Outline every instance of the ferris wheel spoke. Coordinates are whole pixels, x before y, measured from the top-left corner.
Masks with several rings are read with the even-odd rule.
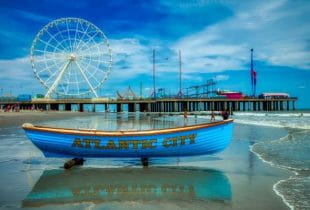
[[[88,68],[92,68],[95,72],[92,73],[94,74],[89,73],[92,75],[94,75],[98,72],[102,73],[106,73],[107,71],[107,67],[105,68],[99,67],[99,65],[95,65],[92,63],[87,63],[82,61],[83,64],[88,66],[86,67]]]
[[[75,62],[82,75],[87,83],[91,89],[91,90],[96,97],[98,97],[97,93],[96,92],[86,76],[84,71],[81,67],[78,62]]]
[[[64,30],[60,30],[58,26],[58,24],[56,24],[56,28],[58,31],[58,33],[60,33],[62,40],[65,40],[65,38],[62,33],[66,31]],[[67,50],[64,51],[69,52]]]
[[[90,38],[92,37],[88,35],[87,36],[87,40],[80,43],[80,44],[76,50],[79,52],[81,52],[88,51],[94,47],[92,46],[90,46],[89,42],[94,40]]]
[[[70,60],[69,60],[60,71],[59,75],[58,76],[55,80],[51,87],[49,89],[47,93],[46,92],[46,97],[50,97],[50,96],[54,91],[56,87],[57,87],[63,76],[66,70],[71,62]]]
[[[87,69],[88,68],[85,68],[89,76],[95,80],[97,80],[95,81],[99,84],[100,83],[95,76],[96,73],[99,72],[105,72],[101,70],[97,67],[93,65],[89,64],[88,65],[87,67],[93,68],[95,71],[94,73],[90,73]]]
[[[37,74],[40,74],[41,72],[48,71],[50,72],[50,69],[54,67],[54,66],[58,67],[56,63],[54,63],[48,67],[45,68],[37,72]],[[63,65],[63,62],[62,63]]]
[[[105,52],[98,52],[96,53],[89,53],[79,54],[79,57],[93,57],[91,56],[95,57],[99,57],[105,55],[109,55]]]
[[[93,61],[98,62],[104,64],[111,64],[111,59],[109,63],[109,61],[104,61],[102,58],[102,60],[94,59],[93,57],[85,56],[79,59],[82,60]],[[100,59],[100,57],[96,57],[94,58],[99,58]]]
[[[101,49],[104,47],[104,44],[103,42],[99,42],[99,43],[94,44],[91,46],[89,48],[80,50],[79,52],[82,52],[83,55],[83,52],[87,52],[86,55],[91,54],[89,53],[95,50],[92,50],[97,48],[98,52],[96,53],[92,53],[92,55],[96,55],[97,53],[100,54],[108,54],[111,52],[109,51],[106,52]],[[102,44],[103,46],[101,46]]]
[[[67,60],[67,54],[51,53],[44,54],[44,52],[42,52],[42,55],[36,55],[32,56],[33,60],[35,58],[40,58],[35,62],[40,62],[54,60],[63,60],[63,61]]]
[[[55,38],[56,37],[51,34],[50,33],[47,29],[46,31],[48,35],[49,33],[49,35],[57,44],[56,43],[57,46],[62,45],[60,46],[64,49],[63,50],[67,51],[67,49],[61,44],[63,43],[61,43]]]
[[[70,81],[74,79],[70,79],[73,78],[72,71],[74,70],[73,66],[73,62],[71,62],[70,67],[70,72],[69,70],[67,80],[68,82],[66,83],[73,85],[71,84],[75,84],[75,83],[79,81],[77,79],[76,82],[74,82]],[[69,84],[67,87],[67,92],[69,92]]]
[[[103,42],[96,43],[92,45],[85,50],[82,49],[81,51],[88,51],[86,50],[91,51],[92,51],[93,48],[97,48],[98,50],[102,48],[101,47],[100,45],[103,45],[103,47],[105,43],[102,41]],[[93,38],[91,41],[95,42]],[[88,43],[85,43],[86,47],[87,45],[86,44]]]
[[[110,64],[110,62],[107,62],[100,60],[90,58],[89,60],[94,61],[92,62],[97,62],[103,64]]]
[[[46,54],[60,54],[53,51],[49,51],[45,50],[34,49],[33,52],[40,52]],[[61,53],[62,56],[64,53]],[[37,56],[39,56],[38,54]]]
[[[60,71],[58,70],[59,71],[54,71],[49,77],[48,79],[44,81],[46,84]]]
[[[105,72],[93,66],[89,66],[92,68],[96,70],[96,72],[92,73],[91,74],[88,70],[87,72],[90,78],[92,78],[97,82],[95,83],[99,85],[101,82],[96,78],[95,74],[98,72]]]
[[[70,74],[72,62],[70,62],[70,64],[68,66],[67,70],[67,74],[65,74],[63,80],[65,79],[66,81],[66,85],[64,88],[63,82],[61,85],[65,93],[68,93],[68,91],[70,83],[70,78],[71,74]]]
[[[88,69],[90,65],[90,61],[89,63],[84,62],[81,60],[78,61],[82,63],[80,64],[84,64],[82,65],[85,66],[85,69]]]
[[[90,50],[86,50],[80,51],[79,55],[78,53],[79,57],[98,57],[106,55],[109,55],[105,52],[103,51],[95,52],[94,54],[93,50],[91,50],[93,48],[88,49]]]
[[[96,70],[96,71],[105,72],[105,71],[99,68],[97,67],[99,66],[96,66],[90,63],[88,63],[81,61],[83,64],[87,65],[87,67],[90,67]],[[93,74],[88,73],[91,75]]]
[[[57,47],[53,45],[48,42],[45,41],[41,39],[38,39],[38,40],[47,45],[53,48],[54,49],[56,49],[61,52],[62,50]]]
[[[75,74],[75,81],[77,81],[76,84],[78,95],[80,94],[80,89],[78,79],[77,74]]]
[[[76,53],[77,49],[77,48],[80,43],[83,39],[88,29],[87,27],[86,30],[84,29],[82,24],[78,22],[77,25],[77,26],[75,30],[74,44],[73,48],[74,46],[74,50]],[[80,25],[80,29],[79,27],[78,25]],[[81,34],[83,35],[80,35]]]
[[[78,31],[78,26],[79,22],[76,23],[76,28],[75,33],[73,47],[74,45],[74,50],[76,46],[76,43],[77,39],[76,39]]]
[[[84,70],[84,74],[86,71],[87,75],[85,73],[86,77],[88,74],[91,78],[92,76],[92,75],[88,70],[89,65],[88,64],[87,68],[82,69]]]
[[[69,44],[70,44],[71,52],[73,51],[72,45],[70,37],[70,32],[68,24],[68,21],[66,21],[65,20],[67,29]]]
[[[56,60],[63,60],[64,61],[68,59],[65,58],[48,58],[44,59],[40,59],[35,61],[37,63],[48,61],[53,60],[51,61]]]
[[[88,30],[90,26],[90,24],[87,24],[87,27],[85,31],[83,31],[83,34],[79,41],[79,42],[75,49],[77,51],[78,50],[81,43],[86,34],[86,33]],[[84,29],[82,25],[81,23],[82,28]]]
[[[100,32],[96,31],[96,33],[91,36],[84,45],[86,45],[87,46],[91,41],[95,41],[94,40],[93,38]],[[77,50],[78,50],[81,48],[78,46]]]

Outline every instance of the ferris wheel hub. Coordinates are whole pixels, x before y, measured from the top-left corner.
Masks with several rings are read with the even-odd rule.
[[[75,61],[76,59],[76,55],[72,53],[69,55],[69,60],[71,61]]]

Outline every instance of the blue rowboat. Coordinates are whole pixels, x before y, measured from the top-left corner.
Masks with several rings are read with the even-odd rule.
[[[227,147],[231,141],[233,128],[233,120],[230,119],[221,121],[182,127],[154,130],[126,131],[109,131],[56,128],[40,126],[35,126],[26,122],[23,127],[28,137],[43,153],[47,157],[70,157],[75,158],[98,157],[138,157],[143,158],[156,157],[187,156],[209,154],[215,153],[221,151]]]
[[[227,176],[221,171],[209,169],[181,168],[183,167],[164,168],[153,167],[146,170],[141,168],[79,168],[70,172],[58,169],[46,170],[42,175],[26,198],[22,201],[22,207],[39,207],[63,204],[80,204],[84,202],[91,202],[96,204],[99,209],[104,208],[109,202],[113,203],[117,202],[120,206],[128,207],[128,201],[134,201],[142,205],[147,204],[146,207],[155,202],[163,201],[167,203],[186,202],[188,209],[190,204],[195,204],[191,210],[198,206],[194,201],[199,202],[208,208],[211,201],[221,203],[222,206],[228,208],[232,196],[230,182]],[[79,209],[79,206],[74,207]]]

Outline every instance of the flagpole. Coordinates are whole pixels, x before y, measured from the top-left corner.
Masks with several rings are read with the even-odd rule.
[[[253,67],[253,47],[251,50],[251,73],[250,71],[251,77],[251,95],[254,96],[254,83],[253,70],[254,72]]]
[[[154,93],[153,97],[155,101],[156,99],[156,94],[155,79],[155,49],[153,49],[153,95]]]
[[[179,90],[178,97],[182,98],[183,95],[182,90],[182,61],[181,54],[181,50],[179,50]]]

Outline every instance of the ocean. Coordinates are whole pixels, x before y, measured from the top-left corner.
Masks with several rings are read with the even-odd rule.
[[[231,117],[235,119],[234,133],[231,145],[221,153],[205,156],[169,158],[155,158],[151,160],[151,167],[147,170],[142,170],[139,159],[126,158],[88,159],[82,167],[77,167],[68,171],[63,170],[62,165],[66,159],[45,159],[42,154],[26,137],[20,126],[0,127],[0,208],[41,207],[53,209],[56,205],[66,209],[76,208],[91,209],[185,209],[288,209],[310,209],[310,111],[297,112],[237,112]],[[203,115],[189,116],[188,120],[184,121],[183,116],[173,115],[145,114],[129,114],[125,112],[121,114],[111,113],[89,113],[84,116],[75,116],[60,120],[48,120],[38,124],[43,125],[62,127],[113,130],[128,130],[166,128],[200,123],[210,121],[210,116]]]
[[[274,184],[273,189],[291,209],[310,209],[310,112],[305,111],[303,112],[273,113],[264,113],[260,114],[254,113],[238,113],[235,118],[236,123],[270,127],[276,127],[285,130],[287,134],[280,138],[270,139],[271,138],[262,141],[256,142],[249,149],[254,153],[263,161],[275,167],[283,168],[292,172],[295,174],[286,179],[281,180]]]

